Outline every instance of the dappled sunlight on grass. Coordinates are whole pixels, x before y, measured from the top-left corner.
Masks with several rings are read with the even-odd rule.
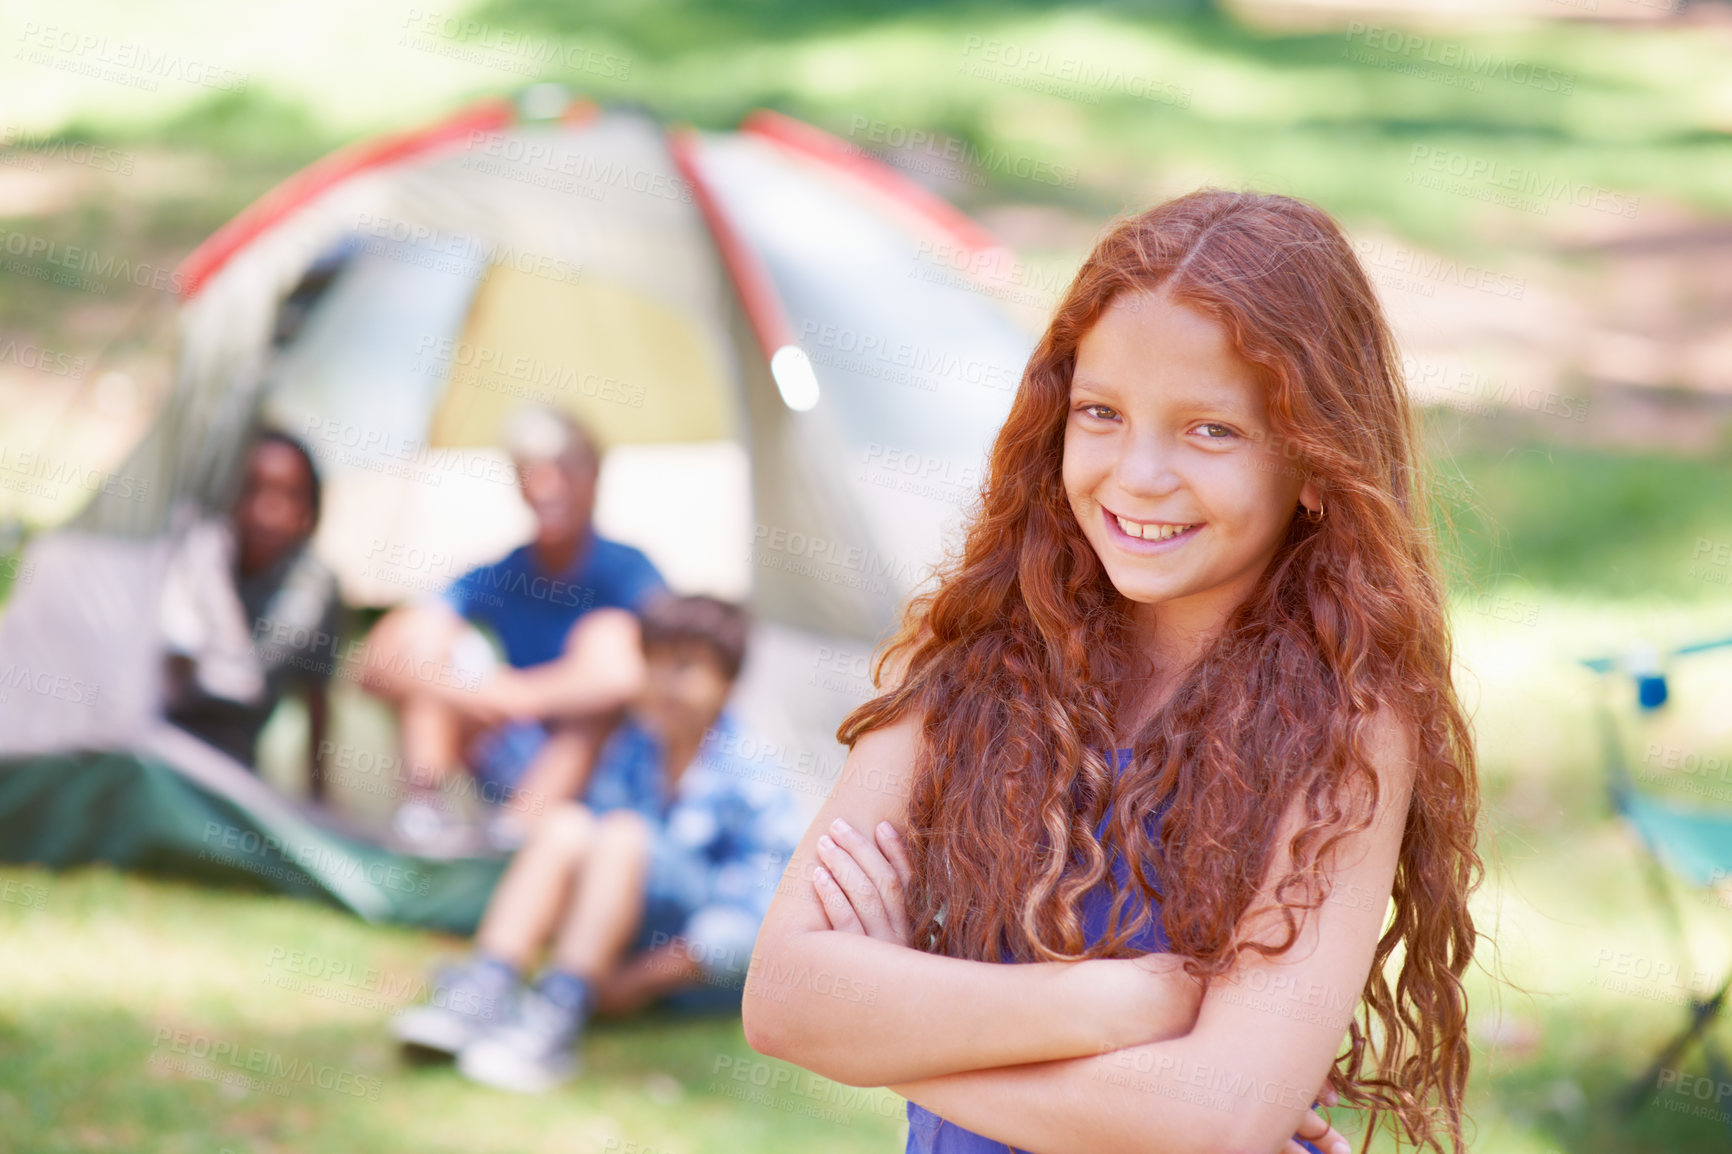
[[[790,1074],[771,1081],[784,1064],[760,1058],[745,1046],[737,1018],[656,1016],[596,1024],[586,1042],[586,1073],[571,1087],[542,1099],[513,1099],[463,1081],[447,1066],[405,1066],[384,1031],[390,1010],[426,993],[427,966],[463,944],[433,935],[375,927],[307,903],[119,876],[100,867],[59,875],[9,866],[0,878],[41,905],[0,904],[0,928],[10,948],[0,955],[0,1101],[8,1149],[39,1151],[67,1149],[211,1150],[532,1151],[585,1151],[638,1146],[681,1151],[885,1150],[897,1145],[901,1100]],[[728,1096],[729,1089],[757,1092],[763,1101]],[[99,1123],[83,1106],[103,1102]]]

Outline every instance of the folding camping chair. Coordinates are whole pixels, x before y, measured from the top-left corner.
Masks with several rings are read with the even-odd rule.
[[[1596,712],[1606,766],[1609,797],[1613,811],[1627,823],[1646,850],[1647,876],[1688,965],[1688,939],[1670,878],[1703,889],[1732,876],[1732,811],[1707,810],[1639,791],[1630,771],[1618,724],[1606,693],[1596,698]],[[1718,1083],[1732,1083],[1732,1070],[1708,1031],[1720,1015],[1732,993],[1731,972],[1710,998],[1691,997],[1688,1022],[1656,1055],[1645,1072],[1620,1095],[1619,1104],[1625,1114],[1634,1114],[1644,1105],[1665,1069],[1673,1068],[1693,1042],[1700,1041],[1712,1076]],[[1670,693],[1660,655],[1648,649],[1619,657],[1588,658],[1581,663],[1600,675],[1623,674],[1633,679],[1639,713],[1649,716],[1665,707]],[[1732,645],[1732,637],[1681,646],[1667,655],[1672,659]],[[1732,1130],[1732,1116],[1723,1119]]]

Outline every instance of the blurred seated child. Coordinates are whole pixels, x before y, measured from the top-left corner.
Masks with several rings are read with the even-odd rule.
[[[266,431],[250,446],[241,491],[229,517],[200,520],[179,540],[165,576],[160,621],[166,652],[164,711],[167,720],[253,768],[258,735],[289,689],[304,693],[310,717],[309,777],[312,796],[322,798],[325,786],[320,759],[326,721],[326,691],[336,658],[341,607],[333,574],[307,547],[320,515],[321,483],[309,449],[287,433]]]
[[[748,622],[742,609],[707,596],[668,597],[652,602],[642,617],[645,684],[601,750],[584,804],[566,803],[539,823],[525,848],[514,858],[486,910],[472,957],[441,984],[440,996],[397,1017],[393,1030],[403,1042],[456,1054],[460,1071],[474,1080],[522,1092],[542,1092],[577,1073],[574,1047],[591,1012],[627,1013],[665,996],[709,986],[738,998],[759,925],[802,827],[783,788],[762,781],[739,754],[754,747],[726,702],[743,661]],[[548,964],[530,987],[522,980],[548,946]]]

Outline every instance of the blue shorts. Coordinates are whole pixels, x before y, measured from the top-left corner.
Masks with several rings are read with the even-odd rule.
[[[517,788],[537,754],[549,739],[549,730],[539,722],[514,721],[482,732],[473,739],[466,751],[466,759],[480,788],[482,799],[492,804],[503,804]]]

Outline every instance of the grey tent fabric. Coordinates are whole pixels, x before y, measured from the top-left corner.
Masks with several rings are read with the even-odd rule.
[[[15,586],[0,618],[0,758],[77,749],[118,749],[136,745],[154,724],[158,712],[160,647],[154,625],[159,587],[170,549],[167,536],[142,539],[64,529],[30,540],[25,557],[31,579]]]

